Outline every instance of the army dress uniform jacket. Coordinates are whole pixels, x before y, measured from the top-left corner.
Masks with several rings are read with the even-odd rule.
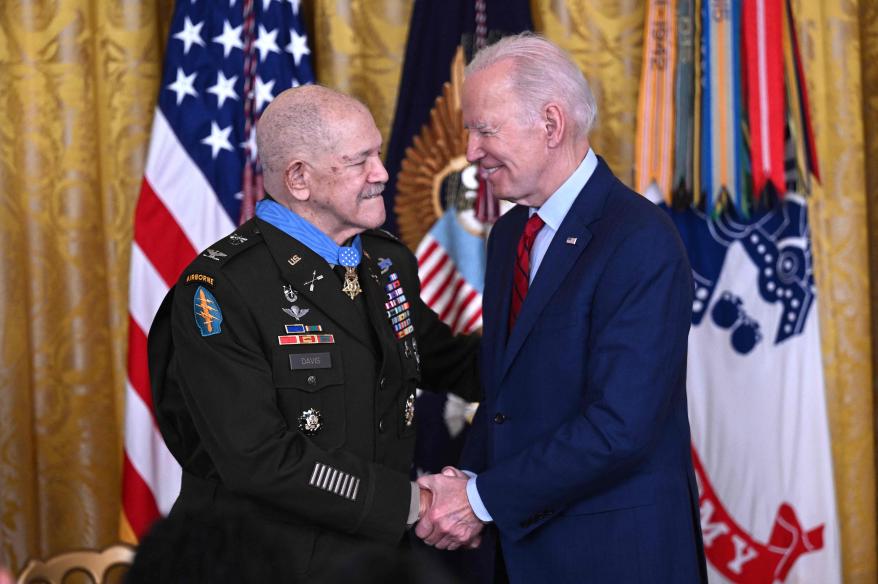
[[[226,510],[244,512],[283,534],[297,573],[319,574],[338,556],[374,541],[397,544],[404,533],[411,500],[410,471],[415,441],[414,402],[416,388],[452,391],[471,401],[480,398],[476,337],[455,336],[421,300],[415,258],[401,242],[381,231],[367,231],[361,235],[364,254],[357,273],[362,292],[354,301],[342,291],[342,280],[319,255],[267,222],[254,218],[198,256],[186,269],[159,309],[149,333],[149,364],[156,417],[165,442],[184,470],[181,492],[172,513]]]

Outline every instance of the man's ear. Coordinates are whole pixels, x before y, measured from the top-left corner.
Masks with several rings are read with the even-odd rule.
[[[285,170],[284,179],[285,186],[287,190],[295,200],[305,202],[310,196],[309,180],[310,168],[304,161],[296,159],[290,162]]]
[[[547,138],[547,145],[550,147],[556,147],[561,144],[566,127],[566,121],[564,113],[558,105],[554,103],[550,103],[544,107],[544,117],[543,122]]]

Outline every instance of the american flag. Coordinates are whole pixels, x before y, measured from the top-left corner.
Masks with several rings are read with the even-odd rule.
[[[196,254],[233,230],[237,222],[252,213],[252,205],[261,194],[254,129],[259,114],[281,90],[313,81],[308,44],[301,17],[299,0],[179,0],[174,14],[143,183],[136,210],[130,274],[128,377],[126,387],[125,435],[123,473],[123,536],[140,538],[156,518],[170,510],[180,489],[180,468],[164,444],[154,418],[147,363],[147,333],[163,297]]]
[[[441,236],[434,227],[423,239],[416,250],[421,284],[421,298],[456,333],[472,333],[482,327],[482,292],[484,276],[484,241],[480,238],[464,233],[462,227],[448,233],[447,229]],[[443,218],[440,223],[454,223]],[[467,245],[468,240],[474,240],[475,245]]]

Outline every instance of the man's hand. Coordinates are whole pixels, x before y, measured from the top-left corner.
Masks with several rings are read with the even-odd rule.
[[[431,491],[419,486],[419,506],[418,519],[423,518],[429,509],[431,504],[432,504],[433,496]]]
[[[462,547],[477,548],[481,541],[481,532],[484,525],[475,515],[469,503],[466,491],[467,475],[452,467],[445,467],[441,474],[423,476],[417,480],[418,485],[432,493],[432,502],[426,512],[416,526],[415,533],[428,544],[440,549],[454,550]]]

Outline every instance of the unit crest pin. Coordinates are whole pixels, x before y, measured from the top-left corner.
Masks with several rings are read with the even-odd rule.
[[[301,432],[308,436],[312,436],[318,433],[322,428],[322,417],[320,411],[313,408],[308,409],[303,411],[298,420],[298,427]]]

